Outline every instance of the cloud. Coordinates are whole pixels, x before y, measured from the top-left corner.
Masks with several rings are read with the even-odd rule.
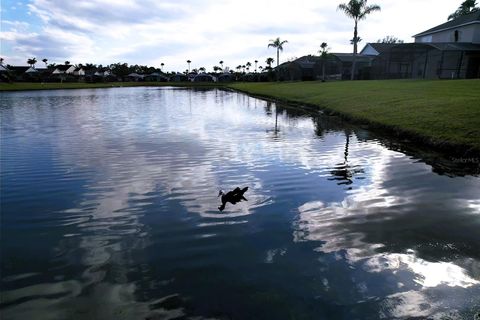
[[[227,0],[210,1],[190,0],[181,1],[165,0],[160,2],[152,0],[96,0],[74,1],[50,0],[33,0],[27,5],[31,17],[25,14],[23,19],[7,19],[18,20],[16,25],[2,22],[3,39],[8,42],[2,54],[21,61],[33,54],[49,55],[48,59],[54,59],[107,64],[116,61],[139,64],[159,65],[162,61],[172,70],[184,70],[186,59],[191,59],[197,67],[204,66],[210,69],[222,59],[230,68],[255,60],[264,61],[267,57],[275,55],[275,50],[266,48],[269,40],[278,37],[289,41],[280,59],[284,61],[290,58],[316,53],[321,42],[327,42],[332,52],[350,52],[353,25],[352,21],[337,9],[337,4],[330,1],[304,0],[300,5],[293,0],[261,1],[247,0],[243,1]],[[382,12],[373,14],[359,25],[359,32],[364,44],[391,35],[409,41],[411,35],[444,21],[449,12],[458,5],[436,0],[426,0],[419,3],[412,0],[401,1],[385,0],[381,4]],[[30,24],[30,32],[48,37],[14,37],[10,32],[20,32],[21,23]],[[423,13],[434,5],[437,14],[427,16]],[[40,25],[32,24],[30,20],[39,19]],[[50,36],[59,33],[66,35],[59,38]],[[413,22],[405,25],[406,17]]]

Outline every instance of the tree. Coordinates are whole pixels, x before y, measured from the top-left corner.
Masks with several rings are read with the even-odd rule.
[[[201,73],[205,73],[206,72],[206,68],[205,67],[201,67],[198,69]]]
[[[159,64],[161,65],[161,71],[163,72],[164,63]]]
[[[36,63],[37,63],[37,61],[35,57],[27,60],[27,64],[28,64],[32,67],[34,68]]]
[[[223,65],[224,61],[222,60],[220,61],[219,62],[219,63],[223,71]]]
[[[43,59],[42,60],[43,63],[44,61],[46,68],[47,66],[48,59],[45,58]]]
[[[266,62],[269,68],[271,68],[271,64],[275,61],[273,58],[269,57],[270,58],[267,58],[265,62]]]
[[[186,61],[188,65],[188,72],[190,72],[190,68],[191,60],[188,60]]]
[[[456,19],[457,18],[463,15],[465,15],[471,13],[475,11],[480,10],[480,8],[475,6],[477,5],[476,0],[465,0],[455,12],[450,15],[449,14],[448,20]]]
[[[65,61],[65,65],[70,65],[70,61]]]
[[[257,73],[257,68],[258,60],[253,61],[255,62],[255,73]]]
[[[271,41],[268,45],[267,47],[271,47],[276,48],[277,52],[277,68],[279,64],[279,51],[283,51],[283,45],[289,42],[287,40],[281,41],[279,37],[275,38],[277,39],[271,40],[269,41]]]
[[[248,63],[247,61],[246,66],[247,71],[249,71],[249,67],[250,68],[252,64],[249,62]]]
[[[357,45],[359,41],[358,32],[358,21],[366,19],[367,15],[373,12],[381,10],[380,6],[376,5],[367,5],[367,0],[351,0],[347,3],[343,3],[339,5],[337,9],[342,10],[346,15],[354,20],[354,35],[352,40],[354,48],[353,49],[353,56],[351,76],[351,80],[355,79],[354,78],[355,67],[357,51]]]
[[[242,67],[243,66],[239,65],[236,67],[238,73],[240,73],[240,71]]]
[[[0,57],[0,65],[3,65],[4,58]]]
[[[400,43],[404,43],[404,41],[397,38],[393,36],[388,36],[388,35],[382,39],[378,39],[377,42],[378,43],[384,43],[391,44]]]
[[[319,51],[322,62],[322,82],[325,82],[325,67],[329,53],[328,52],[328,44],[325,42],[323,42],[320,46],[321,50]]]
[[[240,67],[243,69],[243,73],[245,73],[245,69],[246,67],[247,66],[243,65]]]

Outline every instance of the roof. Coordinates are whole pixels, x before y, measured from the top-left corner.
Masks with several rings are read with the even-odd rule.
[[[452,20],[422,32],[418,34],[414,35],[414,37],[417,37],[438,32],[454,28],[465,25],[477,23],[480,23],[480,10],[477,10],[473,12],[465,15],[464,15]]]
[[[447,43],[441,42],[434,42],[432,43],[411,43],[397,44],[394,49],[407,49],[413,47],[425,48],[428,47],[442,51],[480,51],[480,44],[469,43],[465,42],[464,43],[460,42],[451,42]]]
[[[345,62],[352,62],[353,60],[353,53],[331,53],[330,56],[333,56],[339,59],[340,61]],[[356,57],[356,62],[368,62],[372,61],[373,58],[374,57],[365,55],[357,54]]]
[[[367,43],[367,44],[363,50],[362,48],[362,53],[368,45],[370,46],[380,54],[388,51],[394,46],[400,44],[398,43]]]
[[[60,71],[65,71],[69,69],[69,68],[73,66],[71,65],[57,65],[56,64],[55,69],[58,69]]]
[[[4,66],[0,64],[0,71],[8,71],[8,69]]]
[[[27,71],[30,67],[31,66],[10,66],[9,65],[8,70],[19,73],[23,73]]]

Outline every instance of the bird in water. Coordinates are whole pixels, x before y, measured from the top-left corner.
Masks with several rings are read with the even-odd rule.
[[[248,189],[248,187],[241,189],[238,187],[233,190],[226,193],[222,190],[219,191],[218,197],[221,196],[221,199],[222,205],[217,208],[221,211],[223,211],[224,210],[227,202],[231,202],[229,203],[234,204],[243,200],[248,201],[244,196],[244,194]]]

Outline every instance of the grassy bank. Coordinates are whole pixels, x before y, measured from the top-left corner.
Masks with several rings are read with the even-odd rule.
[[[447,151],[463,152],[467,154],[480,154],[480,80],[455,80],[441,81],[407,80],[390,80],[386,81],[323,82],[267,83],[235,83],[229,87],[252,94],[292,102],[311,105],[326,109],[356,122],[369,124],[373,127],[384,129],[394,134]]]
[[[18,82],[16,83],[0,83],[0,91],[14,91],[37,90],[67,89],[103,88],[118,87],[150,86],[165,86],[198,87],[218,87],[218,84],[210,83],[199,83],[183,82],[175,83],[167,82],[169,83],[161,82],[123,82],[101,83],[38,83]]]

